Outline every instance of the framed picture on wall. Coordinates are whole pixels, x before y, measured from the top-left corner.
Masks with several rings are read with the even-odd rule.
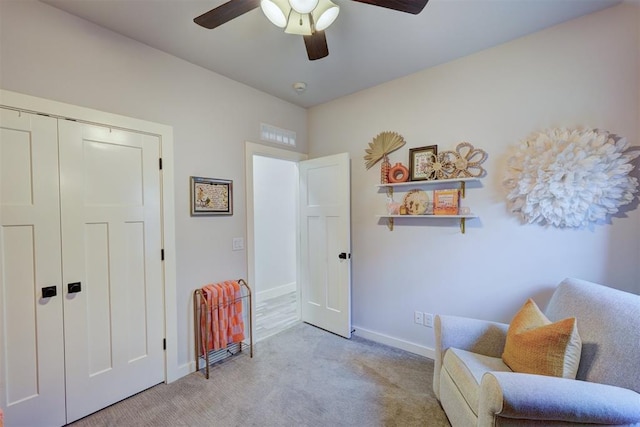
[[[233,215],[233,206],[232,181],[230,180],[209,178],[190,176],[191,216]]]
[[[431,145],[417,148],[411,148],[409,151],[410,181],[426,180],[430,178],[429,168],[428,165],[434,161],[437,154],[437,145]]]

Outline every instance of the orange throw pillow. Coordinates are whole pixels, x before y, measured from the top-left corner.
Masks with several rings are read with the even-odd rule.
[[[582,343],[577,329],[575,317],[564,319],[554,323],[550,322],[537,306],[533,300],[529,299],[514,317],[508,329],[505,347],[502,358],[512,371],[519,372],[575,379],[579,365]]]

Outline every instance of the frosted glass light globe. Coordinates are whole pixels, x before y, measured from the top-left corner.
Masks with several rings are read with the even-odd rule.
[[[337,17],[339,13],[339,7],[335,5],[328,9],[323,13],[316,19],[315,26],[316,30],[321,31],[328,27],[334,22]]]
[[[270,0],[261,0],[260,6],[263,12],[272,23],[277,26],[283,29],[287,24],[287,18],[281,8],[277,4]]]
[[[318,4],[318,0],[289,0],[289,3],[294,10],[301,14],[307,14],[314,10]]]

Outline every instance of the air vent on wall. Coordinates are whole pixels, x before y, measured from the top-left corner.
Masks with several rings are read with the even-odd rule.
[[[296,147],[296,132],[280,128],[267,124],[261,123],[261,132],[260,139],[264,141],[280,144]]]

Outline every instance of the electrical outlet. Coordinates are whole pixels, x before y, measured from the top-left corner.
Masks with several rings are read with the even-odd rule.
[[[433,328],[433,324],[434,320],[433,314],[424,312],[424,316],[423,318],[424,322],[424,326],[431,328]]]
[[[423,312],[417,311],[415,311],[414,314],[414,322],[417,324],[423,324],[423,318],[424,320]]]

